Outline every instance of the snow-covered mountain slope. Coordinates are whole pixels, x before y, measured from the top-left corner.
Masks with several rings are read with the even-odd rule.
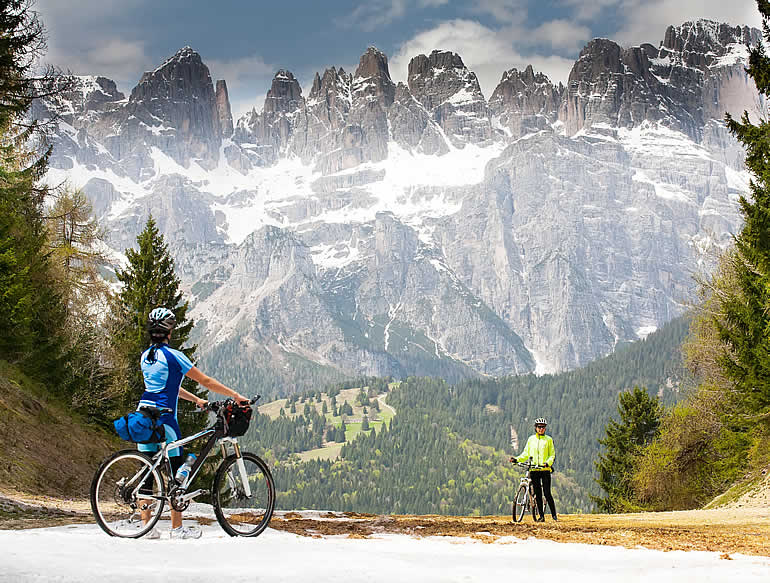
[[[187,46],[144,77],[126,99],[106,77],[81,78],[74,90],[34,107],[35,116],[61,115],[48,180],[85,188],[119,253],[132,244],[150,212],[168,238],[180,275],[192,298],[202,361],[226,379],[250,382],[270,376],[300,382],[312,368],[320,378],[354,374],[440,374],[453,379],[475,375],[557,371],[581,365],[651,331],[679,313],[694,291],[693,273],[711,268],[715,254],[741,226],[735,199],[748,187],[741,146],[724,129],[723,115],[766,110],[744,68],[747,43],[756,43],[760,31],[700,21],[669,28],[661,45],[624,48],[604,38],[591,41],[581,53],[565,88],[531,69],[506,71],[488,103],[459,55],[438,51],[412,59],[407,85],[391,81],[385,54],[369,47],[353,74],[332,67],[317,75],[307,99],[290,71],[278,71],[261,112],[253,111],[233,123],[224,80],[214,84],[200,56]],[[228,376],[235,355],[249,363]]]

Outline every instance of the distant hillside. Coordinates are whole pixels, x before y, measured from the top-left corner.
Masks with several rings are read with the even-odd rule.
[[[31,381],[10,364],[0,359],[0,490],[10,492],[16,491],[33,494],[67,497],[86,497],[94,471],[98,465],[110,452],[120,449],[125,443],[103,430],[86,425],[62,404],[58,402],[40,385]]]
[[[273,442],[263,429],[253,443],[274,460],[281,508],[327,508],[388,513],[506,514],[513,486],[519,474],[510,467],[511,436],[518,437],[517,453],[531,432],[532,419],[545,415],[557,447],[556,498],[560,511],[587,511],[592,507],[587,494],[596,492],[592,468],[607,421],[616,411],[618,393],[636,385],[643,386],[669,404],[679,399],[684,377],[679,348],[688,331],[688,320],[680,317],[644,340],[625,346],[614,354],[575,371],[556,375],[507,377],[493,380],[470,380],[451,386],[441,379],[409,378],[387,396],[387,401],[398,413],[387,430],[361,437],[341,448],[339,460],[315,460],[304,463],[273,454],[285,447],[286,435]],[[291,422],[310,434],[323,424],[313,414],[307,419],[298,413]]]

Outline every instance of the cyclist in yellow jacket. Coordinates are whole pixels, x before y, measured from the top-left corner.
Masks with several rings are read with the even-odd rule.
[[[552,438],[545,434],[547,423],[545,418],[537,418],[534,423],[535,434],[529,437],[524,450],[520,455],[512,457],[510,461],[523,463],[531,458],[533,465],[542,467],[531,469],[530,473],[535,493],[536,503],[539,517],[535,520],[541,522],[545,521],[543,509],[543,493],[549,506],[554,521],[558,520],[554,502],[551,491],[551,474],[555,457],[555,450]]]

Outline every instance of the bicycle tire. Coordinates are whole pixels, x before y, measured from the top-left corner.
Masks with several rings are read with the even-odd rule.
[[[537,522],[539,517],[537,507],[536,496],[534,492],[534,487],[530,484],[530,498],[531,512],[533,519]]]
[[[92,512],[97,523],[108,535],[123,538],[140,538],[149,532],[159,520],[165,505],[165,486],[158,468],[152,469],[152,461],[150,457],[136,450],[122,450],[110,456],[103,461],[93,477],[90,490],[90,500]],[[152,501],[150,518],[146,524],[142,522],[140,512],[141,498],[142,494]],[[146,485],[142,488],[147,490],[147,482],[152,479],[151,492],[139,492],[140,483]]]
[[[216,518],[223,530],[231,536],[244,536],[251,537],[258,536],[267,528],[275,507],[275,487],[273,478],[265,462],[255,454],[245,451],[242,456],[252,495],[247,497],[243,488],[237,463],[238,458],[233,454],[224,459],[217,469],[212,486],[211,496]]]
[[[528,502],[526,485],[522,484],[517,490],[512,507],[512,520],[517,523],[522,521],[523,517],[526,512]]]

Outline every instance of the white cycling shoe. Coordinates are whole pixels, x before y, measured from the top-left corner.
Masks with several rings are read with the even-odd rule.
[[[144,536],[145,539],[149,539],[154,540],[159,539],[161,538],[161,534],[160,530],[156,527],[154,527],[151,531]]]
[[[177,528],[174,528],[169,531],[169,535],[171,539],[199,539],[202,535],[202,530],[200,527],[192,525],[194,526],[181,526]]]

